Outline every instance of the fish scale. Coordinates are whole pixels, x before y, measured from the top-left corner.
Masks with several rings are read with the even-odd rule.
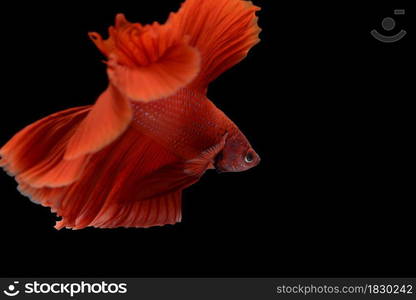
[[[135,127],[165,147],[173,150],[176,155],[184,159],[190,159],[196,157],[203,151],[220,142],[223,135],[235,125],[204,95],[188,88],[183,88],[174,95],[166,98],[147,103],[132,101],[131,103],[134,113],[134,123]]]

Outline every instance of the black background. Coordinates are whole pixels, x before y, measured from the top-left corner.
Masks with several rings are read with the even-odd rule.
[[[260,166],[243,173],[218,174],[209,171],[201,181],[184,191],[183,223],[160,228],[99,230],[90,228],[78,231],[54,230],[55,218],[48,209],[34,204],[17,192],[15,182],[4,173],[0,173],[1,200],[0,204],[1,276],[272,276],[407,276],[414,272],[414,201],[414,190],[410,195],[410,142],[411,102],[415,99],[410,94],[410,47],[413,31],[410,26],[411,11],[404,16],[393,16],[393,9],[407,7],[405,2],[392,1],[388,4],[343,1],[314,3],[253,0],[264,9],[259,13],[262,42],[254,48],[245,61],[223,75],[210,86],[209,96],[244,132],[262,158]],[[2,9],[2,86],[0,143],[4,144],[11,136],[27,124],[59,110],[92,103],[107,85],[103,58],[86,36],[88,31],[97,31],[105,35],[117,12],[124,12],[130,21],[146,23],[156,20],[163,22],[169,13],[178,9],[180,1],[155,0],[150,2],[138,1],[74,1],[10,5]],[[387,35],[381,27],[381,20],[389,15],[398,21],[394,33],[403,28],[409,33],[401,42],[383,45],[368,33],[374,28]]]

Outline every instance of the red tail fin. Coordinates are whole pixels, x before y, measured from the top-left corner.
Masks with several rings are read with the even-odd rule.
[[[28,126],[15,135],[5,146],[0,149],[1,160],[0,165],[20,182],[24,182],[34,187],[56,187],[65,186],[70,184],[77,180],[88,159],[86,156],[70,161],[64,161],[63,158],[68,140],[71,138],[79,123],[83,120],[90,110],[91,106],[73,108],[53,114]]]
[[[117,141],[94,154],[89,155],[89,159],[85,162],[77,180],[65,186],[54,187],[35,185],[27,181],[27,177],[22,175],[32,169],[38,168],[42,161],[50,159],[49,155],[63,157],[63,150],[59,150],[59,155],[44,150],[48,147],[42,143],[33,150],[38,154],[35,160],[25,160],[25,155],[31,151],[24,146],[30,145],[34,147],[35,141],[31,141],[30,131],[37,133],[36,129],[48,136],[43,130],[49,128],[56,129],[61,125],[68,130],[71,122],[64,123],[62,119],[66,119],[66,113],[62,112],[59,121],[51,116],[38,122],[39,126],[31,125],[32,130],[20,133],[2,149],[4,167],[18,172],[16,178],[19,184],[18,188],[21,193],[31,198],[33,202],[49,207],[64,219],[56,224],[57,229],[65,227],[78,229],[90,226],[105,228],[120,227],[146,227],[177,223],[181,218],[181,191],[187,184],[177,186],[174,190],[164,193],[142,183],[143,179],[167,165],[176,164],[180,159],[158,144],[131,126],[127,129]],[[183,170],[179,170],[177,175],[186,176]],[[49,137],[46,141],[50,146],[54,143]],[[84,119],[89,109],[84,112]],[[64,141],[54,140],[60,144]],[[149,194],[148,188],[153,192]]]

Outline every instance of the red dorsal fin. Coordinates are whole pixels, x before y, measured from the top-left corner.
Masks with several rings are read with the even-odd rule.
[[[193,86],[204,89],[213,80],[222,73],[242,60],[247,54],[251,47],[259,42],[259,37],[260,29],[257,24],[257,18],[255,14],[260,8],[253,5],[251,1],[237,0],[187,0],[182,6],[178,13],[171,14],[167,22],[170,25],[176,30],[176,34],[180,36],[190,36],[189,44],[195,47],[200,51],[201,57],[201,69],[199,75],[194,81]]]

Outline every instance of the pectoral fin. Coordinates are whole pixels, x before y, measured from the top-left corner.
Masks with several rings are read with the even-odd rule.
[[[227,135],[225,135],[220,142],[204,151],[196,158],[184,162],[180,162],[170,165],[168,165],[151,174],[142,180],[140,184],[143,188],[143,192],[141,193],[142,199],[147,199],[162,195],[166,193],[171,193],[175,191],[182,190],[197,182],[202,176],[206,170],[214,168],[214,160],[221,150],[223,149]]]

